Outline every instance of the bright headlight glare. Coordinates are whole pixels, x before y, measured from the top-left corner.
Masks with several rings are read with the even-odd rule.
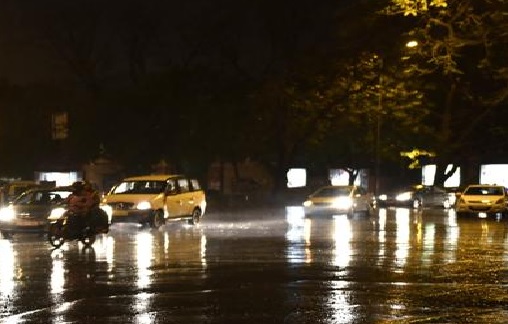
[[[349,197],[337,197],[333,202],[333,207],[340,209],[346,209],[351,207],[353,203],[352,199]]]
[[[304,207],[310,207],[312,205],[312,201],[308,200],[306,200],[303,204]]]
[[[385,194],[383,194],[379,196],[379,200],[385,201],[386,199],[387,201],[387,195]]]
[[[399,201],[407,201],[411,199],[411,193],[409,192],[405,192],[403,193],[402,193],[396,196],[396,200]]]
[[[15,218],[15,214],[13,209],[12,206],[8,206],[0,209],[0,220],[3,221],[9,221]]]
[[[143,201],[139,203],[138,203],[136,207],[139,210],[146,210],[151,209],[151,204],[147,201]]]
[[[61,207],[56,208],[52,209],[50,214],[48,218],[48,220],[57,220],[61,218],[65,212],[66,211],[65,208]]]

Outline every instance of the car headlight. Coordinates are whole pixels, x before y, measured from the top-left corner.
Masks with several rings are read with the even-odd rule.
[[[15,214],[14,210],[12,206],[6,206],[8,207],[1,208],[0,211],[0,221],[10,221],[14,219],[15,218]]]
[[[151,209],[151,206],[150,202],[146,201],[141,201],[143,202],[138,203],[136,207],[139,210],[146,210]]]
[[[106,204],[101,204],[100,207],[107,215],[108,217],[108,222],[111,223],[113,211],[112,207]]]
[[[349,197],[338,197],[333,201],[332,206],[335,208],[342,209],[346,209],[352,207],[353,203],[353,200]]]
[[[386,201],[388,197],[387,196],[386,194],[383,194],[379,196],[378,199],[384,201]]]
[[[396,200],[399,201],[409,201],[411,198],[411,192],[406,192],[399,194],[396,196]]]
[[[59,219],[62,218],[62,217],[66,211],[66,209],[62,207],[58,207],[52,209],[48,218],[49,221],[54,221]]]
[[[312,201],[308,200],[306,200],[303,204],[304,207],[308,207],[312,206]]]

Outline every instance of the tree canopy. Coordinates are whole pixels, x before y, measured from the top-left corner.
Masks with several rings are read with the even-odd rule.
[[[303,165],[321,169],[332,167],[348,169],[373,168],[377,162],[400,166],[402,152],[431,152],[440,169],[437,181],[442,182],[446,177],[444,170],[448,164],[460,165],[472,154],[505,150],[506,131],[502,121],[507,117],[508,75],[505,57],[508,2],[500,0],[425,0],[347,1],[327,0],[316,3],[310,0],[241,2],[231,0],[179,2],[175,1],[95,1],[52,1],[26,1],[0,10],[5,25],[10,13],[31,23],[16,32],[16,41],[33,45],[35,63],[51,70],[44,78],[22,83],[6,73],[0,77],[0,108],[3,114],[1,122],[0,155],[7,157],[0,162],[3,172],[17,173],[32,170],[37,161],[64,153],[74,160],[83,162],[93,158],[101,147],[121,162],[134,167],[149,165],[163,158],[175,162],[181,168],[203,169],[213,160],[234,161],[250,158],[265,163],[281,186],[289,166]],[[51,114],[64,110],[70,115],[70,135],[64,144],[51,139],[50,124]],[[0,32],[6,40],[12,41],[12,35]],[[34,144],[32,133],[38,135]]]

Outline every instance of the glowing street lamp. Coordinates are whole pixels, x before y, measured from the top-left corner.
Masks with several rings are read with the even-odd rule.
[[[410,40],[412,41],[408,41],[406,44],[406,47],[409,48],[414,48],[418,46],[418,44],[419,46],[418,41],[414,40]]]

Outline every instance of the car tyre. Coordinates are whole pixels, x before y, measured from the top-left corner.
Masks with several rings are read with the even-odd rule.
[[[463,212],[456,212],[456,217],[463,217],[467,216],[467,213]]]
[[[202,214],[200,209],[196,208],[195,207],[192,213],[190,221],[189,219],[189,224],[193,225],[197,225],[200,221],[201,217]]]
[[[161,227],[164,223],[164,217],[163,213],[159,210],[157,211],[155,211],[150,221],[150,227],[154,229],[157,229]]]
[[[3,238],[8,239],[12,238],[13,234],[11,232],[5,231],[1,231],[1,233],[3,237]]]

